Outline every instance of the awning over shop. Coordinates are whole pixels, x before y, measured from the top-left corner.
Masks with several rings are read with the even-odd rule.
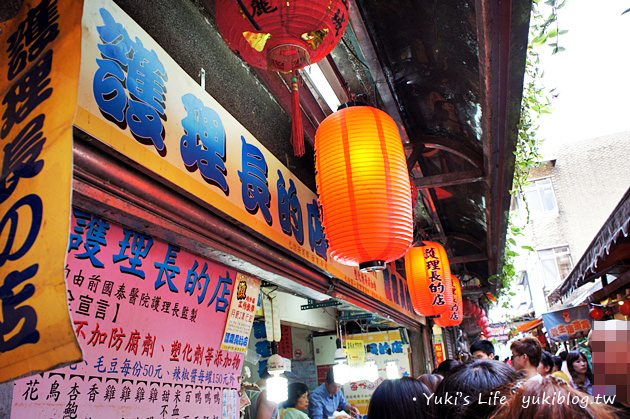
[[[539,318],[520,325],[516,327],[518,332],[521,333],[527,332],[537,327],[542,324],[543,321],[542,318]]]
[[[569,294],[582,285],[617,269],[618,273],[623,273],[629,269],[619,269],[621,265],[629,265],[627,260],[630,255],[630,238],[628,238],[628,232],[630,225],[630,188],[625,194],[604,224],[572,271],[560,286],[549,295],[549,303],[553,304],[559,300],[566,298]]]

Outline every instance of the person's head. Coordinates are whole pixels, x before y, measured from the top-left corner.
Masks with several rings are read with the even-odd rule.
[[[586,376],[593,383],[593,376],[589,366],[588,361],[586,357],[582,352],[576,351],[572,351],[567,354],[567,368],[569,372],[573,378]]]
[[[567,357],[568,351],[561,351],[558,355],[564,363],[564,361],[565,361]]]
[[[479,340],[471,344],[470,351],[474,359],[479,360],[483,360],[494,359],[495,354],[494,350],[494,346],[491,341],[485,340]]]
[[[542,349],[538,339],[531,337],[525,337],[527,338],[522,338],[515,341],[511,344],[510,348],[512,352],[512,363],[514,368],[518,370],[524,370],[532,367],[536,368],[540,362],[542,354]]]
[[[434,393],[433,400],[436,400],[432,407],[435,418],[474,418],[487,416],[496,406],[492,405],[475,403],[480,397],[494,391],[501,391],[506,388],[511,387],[513,383],[520,379],[522,375],[509,366],[501,362],[492,360],[478,360],[467,364],[463,364],[451,371],[440,384]],[[453,403],[438,403],[437,400],[445,400],[448,396],[459,395]]]
[[[554,372],[561,371],[562,367],[563,359],[559,356],[553,355],[552,358],[553,364],[552,373]]]
[[[307,410],[309,401],[308,392],[308,388],[306,384],[299,382],[293,382],[288,385],[288,400],[284,403],[285,407],[291,407],[295,408],[299,410]]]
[[[438,374],[444,377],[445,377],[449,374],[451,370],[460,365],[462,363],[458,361],[453,359],[447,359],[439,364],[437,368],[433,371],[434,374]]]
[[[387,380],[383,381],[375,390],[370,400],[368,411],[367,419],[420,419],[429,418],[427,406],[427,400],[431,393],[427,387],[419,381],[411,377],[402,377],[401,379]]]
[[[580,392],[561,380],[553,376],[546,376],[540,382],[533,380],[526,382],[516,393],[497,409],[490,419],[511,419],[515,418],[524,419],[552,418],[575,419],[612,419],[616,418],[610,407],[604,404],[596,403],[586,394]],[[540,402],[545,400],[549,402]]]
[[[420,376],[419,375],[418,380],[426,386],[431,393],[435,392],[435,391],[442,380],[443,378],[441,375],[437,374],[424,374]]]
[[[630,405],[630,327],[628,321],[618,320],[609,320],[607,321],[595,321],[593,325],[593,332],[591,338],[592,359],[595,385],[594,389],[597,394],[616,395],[616,400],[626,405]]]
[[[537,368],[538,373],[543,376],[547,375],[552,373],[554,365],[551,353],[543,350],[542,352],[541,361]]]
[[[337,393],[341,390],[342,387],[343,386],[335,382],[333,368],[331,367],[328,371],[326,377],[326,387],[328,391],[331,395],[333,395]]]

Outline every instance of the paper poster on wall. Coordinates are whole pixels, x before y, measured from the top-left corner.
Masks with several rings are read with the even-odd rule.
[[[261,280],[238,273],[236,280],[235,291],[232,295],[232,299],[221,347],[224,350],[246,353],[250,334],[254,318],[254,314],[259,294]]]
[[[366,417],[370,399],[377,386],[387,377],[386,372],[387,362],[394,362],[401,376],[410,375],[409,348],[409,344],[404,344],[399,330],[393,330],[386,332],[374,332],[347,336],[349,341],[353,341],[360,340],[374,357],[378,370],[379,378],[374,382],[365,380],[347,383],[343,387],[344,394],[347,400],[357,407],[362,417]]]
[[[15,381],[12,411],[12,417],[73,417],[110,418],[213,417],[238,418],[238,409],[233,409],[243,357],[242,353],[221,350],[221,341],[237,276],[235,271],[197,256],[177,246],[160,241],[142,233],[121,227],[78,209],[74,209],[65,271],[68,288],[67,298],[76,334],[84,353],[84,362]]]
[[[64,276],[65,251],[71,204],[72,158],[72,124],[76,103],[80,57],[76,52],[80,48],[82,1],[63,0],[53,1],[25,0],[15,18],[0,24],[0,168],[0,300],[2,314],[0,318],[0,382],[79,360],[81,356],[67,309]]]
[[[348,365],[352,367],[364,365],[366,356],[365,351],[364,341],[360,340],[349,339],[345,341],[347,361]]]

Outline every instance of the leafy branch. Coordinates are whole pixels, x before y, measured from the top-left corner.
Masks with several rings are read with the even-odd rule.
[[[545,46],[552,48],[552,55],[565,50],[560,44],[560,36],[568,32],[559,28],[557,11],[565,5],[566,0],[548,0],[543,3],[539,0],[533,0],[528,43],[520,120],[517,127],[518,132],[515,150],[515,166],[512,190],[509,192],[514,196],[524,197],[523,191],[528,184],[527,178],[531,169],[538,166],[541,160],[540,147],[542,140],[538,134],[540,116],[552,113],[552,99],[556,97],[554,90],[547,90],[542,81],[545,72],[541,69],[540,49]],[[508,222],[508,232],[504,252],[504,260],[501,272],[489,279],[493,281],[499,281],[499,297],[506,295],[516,295],[510,291],[510,286],[517,274],[514,264],[514,260],[518,255],[516,237],[523,234],[522,228],[517,226],[516,217],[511,213]],[[530,246],[521,246],[521,250],[534,251]],[[527,203],[523,198],[528,221],[529,213]],[[507,300],[503,302],[504,307],[509,304]]]

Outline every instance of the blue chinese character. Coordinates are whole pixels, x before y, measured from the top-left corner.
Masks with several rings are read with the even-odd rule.
[[[369,352],[376,355],[377,353],[378,355],[378,347],[376,343],[371,343],[367,344],[369,351]]]
[[[128,229],[124,229],[124,237],[119,243],[120,250],[119,254],[112,256],[113,263],[117,263],[128,259],[130,267],[124,266],[120,266],[120,271],[124,273],[128,273],[139,277],[145,280],[145,272],[139,268],[142,264],[141,258],[146,258],[153,244],[153,240],[152,237],[141,234]],[[126,250],[130,248],[130,252],[133,257],[129,258],[126,254]],[[131,237],[134,237],[132,244],[131,241]]]
[[[38,264],[34,264],[22,271],[14,271],[8,274],[4,280],[3,284],[0,288],[0,299],[2,319],[0,323],[0,353],[6,352],[28,343],[37,343],[40,337],[39,333],[36,329],[37,325],[37,314],[34,308],[29,305],[20,305],[33,296],[36,287],[30,283],[25,284],[16,294],[13,289],[25,281],[34,277],[38,269]],[[19,330],[15,330],[18,325],[22,325]],[[5,339],[6,335],[10,335],[9,339]]]
[[[242,196],[243,202],[247,211],[252,214],[256,214],[259,207],[268,225],[272,226],[272,217],[270,211],[270,203],[271,197],[267,181],[268,170],[266,162],[262,153],[256,146],[246,143],[245,138],[241,135],[242,145],[242,163],[243,171],[237,171],[242,184]]]
[[[226,277],[219,276],[219,280],[217,286],[211,299],[208,304],[209,307],[216,298],[215,311],[225,312],[225,311],[229,304],[229,300],[225,297],[230,294],[230,290],[227,287],[233,283],[232,279],[230,277],[229,271],[226,272]],[[219,295],[219,289],[221,290]]]
[[[398,304],[400,303],[399,299],[398,286],[398,281],[395,275],[393,273],[391,279],[391,284],[393,297],[393,301]]]
[[[392,353],[402,353],[403,351],[403,346],[402,342],[397,340],[397,341],[392,342],[391,349],[392,349]]]
[[[185,132],[181,139],[180,148],[182,159],[187,168],[192,171],[199,169],[204,180],[221,188],[225,195],[229,195],[229,188],[226,177],[227,171],[225,166],[226,156],[225,130],[218,114],[212,109],[204,106],[203,102],[192,94],[186,94],[181,98],[188,115],[181,121]]]
[[[44,159],[37,159],[40,155],[46,140],[42,132],[45,116],[40,114],[27,123],[14,139],[4,146],[4,157],[0,174],[0,203],[3,203],[12,193],[15,189],[20,178],[32,178],[41,172],[44,165]]]
[[[188,270],[188,275],[185,286],[185,292],[189,293],[192,297],[195,288],[202,289],[202,283],[201,279],[205,279],[205,285],[204,283],[202,294],[198,298],[198,305],[204,300],[208,285],[210,281],[210,277],[207,271],[208,266],[207,262],[205,263],[200,274],[195,273],[198,266],[198,262],[199,261],[195,260],[192,269]]]
[[[180,248],[169,244],[166,257],[163,263],[154,262],[154,266],[159,269],[158,277],[155,282],[155,290],[159,289],[162,286],[167,282],[169,287],[170,291],[177,293],[178,291],[172,281],[176,274],[180,273],[180,268],[175,265],[175,261],[177,254],[180,250]],[[166,282],[163,278],[164,274],[166,277]]]
[[[93,366],[99,373],[104,373],[106,372],[106,368],[103,363],[104,356],[99,356],[98,359],[97,363]]]
[[[304,240],[304,236],[302,216],[301,206],[293,180],[289,178],[289,189],[287,191],[284,179],[281,170],[277,170],[279,178],[277,182],[278,202],[278,211],[281,227],[284,233],[290,236],[293,234],[299,244],[303,244]]]
[[[51,96],[53,89],[50,85],[51,80],[50,76],[53,54],[52,50],[48,50],[42,56],[28,71],[9,88],[2,101],[2,105],[6,104],[6,108],[2,118],[4,122],[0,130],[0,139],[6,138],[14,125],[23,122],[30,114],[34,109]]]
[[[319,208],[315,199],[313,199],[312,203],[307,204],[307,210],[309,234],[309,243],[311,251],[315,251],[317,255],[327,260],[327,242],[325,238],[322,224],[320,218]]]
[[[107,246],[106,233],[110,226],[109,226],[108,222],[98,217],[92,217],[87,224],[87,231],[85,241],[83,245],[85,253],[75,254],[75,258],[80,259],[85,259],[89,258],[93,267],[103,268],[104,264],[95,256],[101,250],[101,246]],[[71,239],[70,248],[73,248],[74,245]]]
[[[391,301],[392,300],[391,289],[391,283],[390,274],[388,268],[387,268],[383,270],[384,281],[385,295],[386,298]]]
[[[408,293],[408,289],[405,282],[404,282],[403,278],[399,278],[399,290],[401,305],[403,308],[410,309],[411,311],[411,306],[408,305],[408,301],[406,297]]]
[[[0,252],[0,268],[4,265],[7,260],[16,260],[20,258],[30,250],[38,235],[42,223],[43,209],[42,201],[38,195],[31,194],[23,197],[13,204],[0,221],[0,237],[6,238],[5,246]],[[19,226],[20,214],[23,216],[22,220],[29,220],[28,215],[24,209],[17,211],[24,206],[30,207],[30,220],[31,224],[26,237],[20,236],[23,241],[21,245],[17,250],[13,250],[14,242],[17,237],[16,232],[26,230]],[[5,231],[8,224],[9,228],[7,232]]]
[[[11,80],[26,67],[27,63],[32,61],[37,58],[47,45],[55,39],[59,33],[58,25],[57,21],[59,17],[56,0],[43,0],[36,6],[29,10],[27,16],[19,25],[16,31],[8,37],[9,46],[7,50],[9,59],[8,66],[8,80]]]
[[[94,73],[93,90],[98,107],[106,118],[117,124],[121,129],[125,129],[127,124],[135,139],[144,144],[153,144],[158,152],[163,156],[167,153],[164,142],[165,131],[161,120],[166,120],[165,107],[166,82],[168,78],[165,70],[155,51],[146,49],[138,37],[133,42],[122,24],[116,22],[107,9],[101,8],[100,12],[105,25],[96,27],[102,42],[99,49],[104,59],[96,59],[99,69]]]
[[[387,342],[382,342],[380,343],[379,344],[379,348],[378,353],[383,354],[388,354],[390,349],[389,343]]]

